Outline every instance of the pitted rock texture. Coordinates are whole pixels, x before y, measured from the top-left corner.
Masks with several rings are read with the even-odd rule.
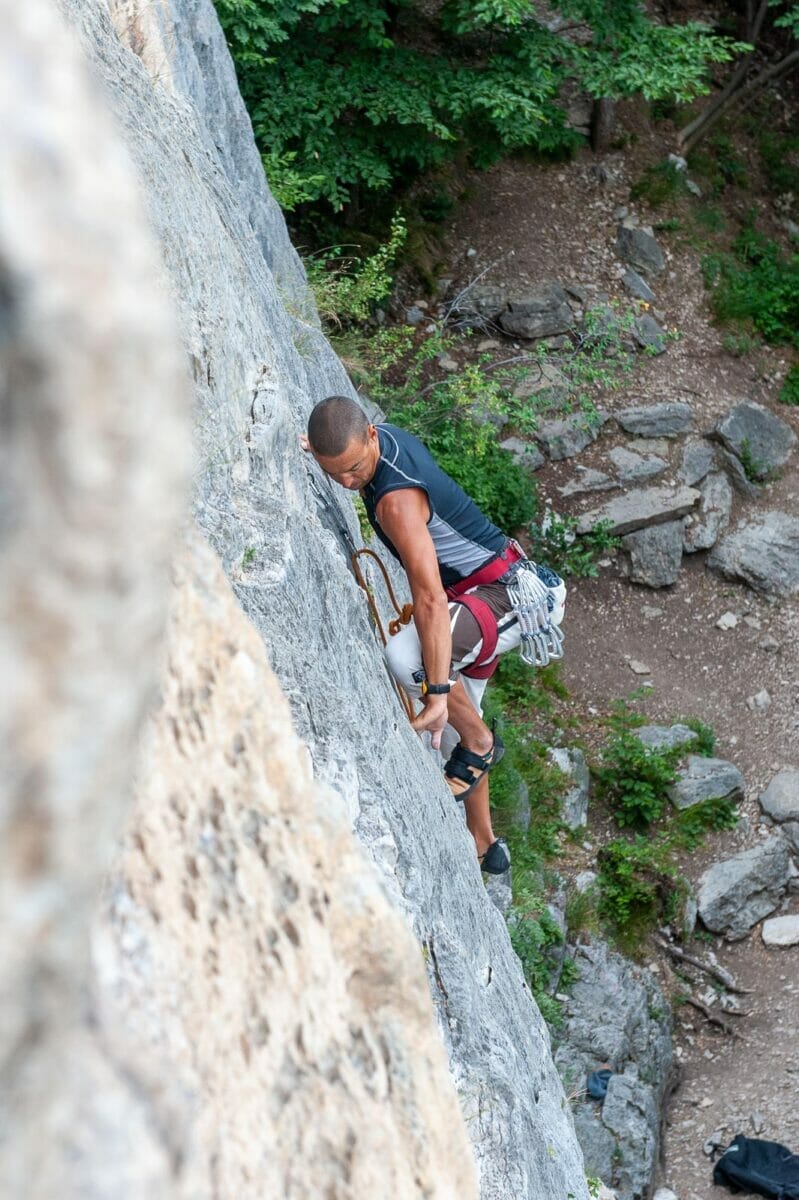
[[[600,941],[575,948],[574,960],[580,974],[565,1005],[565,1025],[557,1036],[556,1062],[569,1093],[581,1095],[575,1106],[575,1125],[585,1157],[587,1174],[598,1176],[615,1190],[620,1200],[634,1200],[649,1193],[658,1161],[660,1138],[659,1110],[670,1080],[672,1065],[671,1026],[668,1003],[652,973],[632,964]],[[603,1103],[585,1097],[586,1075],[605,1065],[613,1071]]]
[[[776,597],[788,597],[799,591],[799,518],[786,512],[772,511],[741,522],[718,542],[708,558],[707,565],[728,578],[741,579],[757,591]]]
[[[272,666],[289,700],[297,731],[309,748],[316,778],[334,790],[396,904],[421,943],[439,1023],[477,1164],[483,1200],[520,1200],[573,1193],[577,1200],[587,1197],[581,1155],[551,1056],[547,1030],[527,990],[501,918],[486,896],[468,833],[437,768],[410,729],[391,685],[348,561],[358,530],[350,497],[323,479],[297,443],[313,402],[332,392],[352,393],[345,372],[318,329],[289,295],[287,309],[261,247],[285,245],[285,228],[273,210],[275,224],[256,237],[243,173],[232,179],[214,148],[217,128],[237,106],[234,84],[215,59],[216,96],[199,71],[173,69],[166,82],[152,64],[173,56],[182,28],[215,22],[209,4],[174,2],[168,10],[173,26],[150,36],[144,1],[124,7],[136,26],[136,55],[119,42],[120,8],[115,10],[116,30],[100,0],[64,0],[138,170],[178,311],[195,387],[197,457],[194,500],[197,521],[218,554],[238,599],[264,639]],[[147,54],[148,36],[158,37],[153,55]],[[174,1120],[192,1121],[185,1109]]]
[[[49,6],[2,0],[0,51],[0,409],[4,428],[0,450],[0,665],[3,681],[0,709],[0,945],[0,1195],[29,1200],[95,1195],[103,1156],[112,1143],[130,1153],[128,1195],[146,1195],[153,1165],[139,1105],[79,1019],[85,1005],[89,921],[128,806],[138,730],[156,684],[166,611],[168,567],[186,508],[189,472],[189,391],[173,313],[164,294],[161,266],[129,159],[89,80],[74,44]],[[83,1152],[99,1146],[102,1155],[87,1166]]]
[[[478,1196],[473,1160],[430,1001],[422,955],[404,919],[388,900],[378,873],[352,834],[342,800],[314,783],[307,753],[292,728],[290,713],[259,636],[241,612],[214,554],[195,536],[177,564],[161,703],[148,724],[130,824],[94,936],[97,973],[94,1004],[116,1067],[149,1102],[151,1127],[170,1131],[163,1146],[164,1174],[179,1195],[286,1198],[383,1196],[445,1200]]]
[[[775,835],[756,846],[708,868],[700,878],[697,898],[699,915],[706,926],[714,932],[723,934],[730,940],[738,940],[746,936],[752,926],[775,910],[787,887],[791,871],[791,862],[788,844],[781,835]]]

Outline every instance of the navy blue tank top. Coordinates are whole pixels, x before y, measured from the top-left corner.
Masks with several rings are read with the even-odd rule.
[[[391,541],[381,529],[374,511],[381,498],[392,491],[417,487],[427,494],[430,510],[428,528],[435,547],[442,582],[445,588],[474,573],[504,549],[509,539],[488,520],[471,498],[442,470],[420,440],[408,432],[389,424],[378,424],[377,429],[381,454],[374,476],[361,492],[369,520],[380,540],[396,558],[400,557]]]

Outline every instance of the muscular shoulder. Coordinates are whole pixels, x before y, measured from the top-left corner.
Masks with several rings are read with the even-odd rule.
[[[389,533],[398,528],[407,532],[415,527],[425,530],[430,517],[430,505],[427,493],[420,488],[407,487],[393,490],[383,495],[376,507],[376,515],[382,527]]]

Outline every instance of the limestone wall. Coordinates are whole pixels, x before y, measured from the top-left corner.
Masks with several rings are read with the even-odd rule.
[[[75,1155],[91,1184],[74,1195],[321,1196],[319,1171],[330,1172],[330,1196],[397,1195],[468,1196],[471,1169],[418,991],[418,972],[425,967],[439,1034],[458,1094],[484,1200],[584,1200],[582,1163],[544,1025],[529,995],[501,919],[487,900],[461,814],[406,722],[390,684],[346,559],[357,528],[348,498],[322,481],[297,444],[312,402],[350,384],[320,331],[282,220],[265,187],[221,31],[206,0],[61,0],[99,89],[75,115],[84,180],[84,223],[91,227],[94,195],[111,227],[91,303],[109,317],[107,274],[121,265],[136,299],[131,316],[153,330],[152,351],[121,331],[120,369],[60,392],[50,377],[51,406],[67,421],[79,394],[114,432],[95,455],[87,438],[65,434],[63,471],[100,459],[115,495],[93,508],[103,603],[82,603],[87,581],[68,569],[70,592],[53,613],[30,611],[31,631],[64,744],[46,734],[39,742],[41,772],[57,780],[94,751],[104,770],[77,776],[59,801],[76,848],[50,903],[46,936],[59,938],[63,911],[84,955],[86,909],[107,856],[86,808],[108,817],[105,845],[118,827],[128,798],[132,734],[152,693],[164,596],[163,569],[178,521],[186,445],[178,418],[182,382],[168,351],[167,293],[175,308],[194,393],[194,519],[222,563],[239,605],[255,625],[307,752],[294,742],[265,665],[203,542],[190,537],[179,580],[161,712],[145,739],[134,813],[94,931],[94,973],[77,1038],[89,1103]],[[145,286],[130,264],[137,238],[125,243],[130,215],[96,176],[106,170],[99,133],[107,109],[130,156],[166,273]],[[62,82],[76,70],[43,1],[35,7],[45,33],[31,45],[32,77],[17,73],[5,99],[25,112],[25,88],[49,69]],[[25,944],[15,965],[24,985],[7,1008],[23,1015],[11,1071],[28,1072],[30,1029],[39,1027],[36,950]],[[21,473],[34,494],[51,475],[49,426],[33,411]],[[31,576],[31,563],[78,543],[46,512],[42,520],[50,539],[9,578]],[[0,811],[37,813],[43,785],[26,760],[16,770],[28,790]],[[63,624],[74,657],[52,674],[48,641]],[[62,1073],[52,1095],[67,1123],[79,1093]],[[337,886],[342,912],[318,921],[312,899]],[[48,247],[82,240],[55,212]],[[71,949],[65,989],[75,1000],[86,975]],[[35,546],[16,514],[33,503],[22,490],[12,498],[10,527]],[[21,680],[33,676],[14,634],[7,652]],[[42,121],[58,130],[71,119],[66,96]],[[4,896],[10,916],[27,904],[27,885]],[[383,891],[417,940],[410,943],[382,899]],[[5,1142],[1,1162],[15,1164],[27,1160]],[[42,1197],[49,1195],[47,1157],[40,1155]],[[318,1003],[304,989],[327,981],[329,989]],[[128,493],[142,511],[128,521],[123,500]],[[309,790],[304,755],[324,793]],[[353,827],[371,865],[348,843]],[[3,267],[9,231],[3,194]],[[12,181],[28,198],[30,178]],[[149,401],[147,380],[162,371]],[[58,833],[46,806],[43,826]],[[71,505],[67,486],[54,500]]]

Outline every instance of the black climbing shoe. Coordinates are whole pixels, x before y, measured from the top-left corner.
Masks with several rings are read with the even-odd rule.
[[[485,854],[479,857],[481,870],[491,874],[499,875],[504,873],[510,869],[511,863],[510,854],[505,840],[501,838],[494,841],[489,847]]]

